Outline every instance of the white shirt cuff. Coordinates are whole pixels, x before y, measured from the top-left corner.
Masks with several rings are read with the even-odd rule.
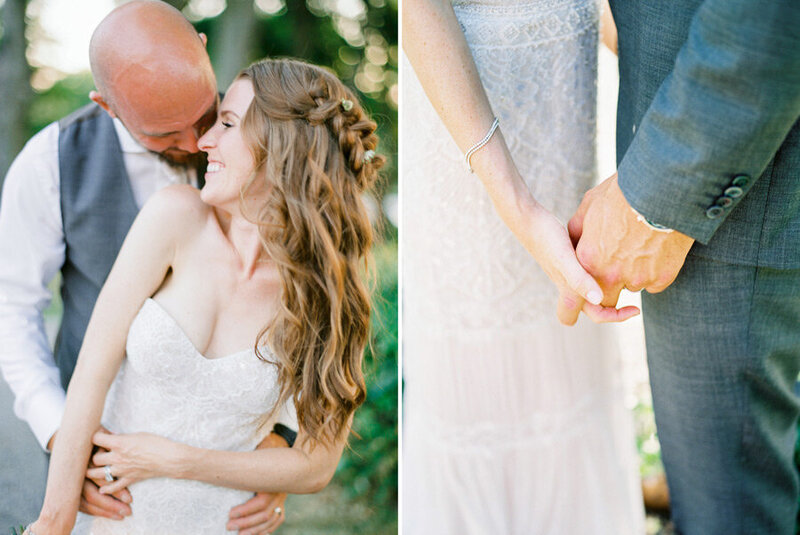
[[[49,452],[47,445],[51,437],[60,427],[64,413],[65,401],[65,395],[63,391],[59,389],[42,389],[35,397],[30,398],[27,414],[20,415],[22,419],[26,420],[29,424],[37,440],[45,451]]]
[[[296,413],[293,400],[291,397],[279,411],[276,423],[282,424],[294,431],[299,431]]]

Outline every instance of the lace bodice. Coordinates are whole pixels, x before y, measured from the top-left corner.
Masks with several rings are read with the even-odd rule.
[[[197,447],[222,450],[253,451],[272,425],[263,419],[277,399],[275,366],[257,358],[252,348],[215,359],[208,359],[198,352],[176,321],[154,300],[148,298],[132,323],[127,340],[126,357],[107,397],[102,421],[107,428],[116,433],[148,432]],[[246,501],[253,493],[217,487],[201,482],[160,478],[142,481],[131,485],[133,515],[120,522],[81,515],[73,533],[114,534],[119,533],[224,534],[230,508]]]

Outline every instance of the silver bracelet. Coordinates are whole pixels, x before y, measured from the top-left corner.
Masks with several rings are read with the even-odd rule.
[[[482,140],[481,140],[470,148],[465,155],[465,163],[469,171],[473,172],[471,165],[471,158],[473,154],[489,142],[495,131],[499,125],[499,119],[495,117],[493,122],[489,130]]]

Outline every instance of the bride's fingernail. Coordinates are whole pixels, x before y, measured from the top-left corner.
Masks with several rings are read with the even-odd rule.
[[[589,302],[595,305],[599,305],[601,303],[602,299],[602,295],[598,292],[593,290],[588,293],[586,297]]]

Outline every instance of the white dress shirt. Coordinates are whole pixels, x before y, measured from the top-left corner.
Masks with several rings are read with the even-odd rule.
[[[0,371],[15,395],[14,413],[29,424],[36,438],[45,450],[50,437],[59,428],[64,409],[65,394],[45,330],[42,314],[52,298],[47,286],[63,265],[65,258],[65,244],[60,205],[60,180],[58,154],[59,124],[53,123],[31,138],[14,161],[6,177],[0,207]],[[135,201],[140,208],[151,194],[170,184],[196,182],[195,172],[174,168],[140,145],[116,118],[114,122]]]

